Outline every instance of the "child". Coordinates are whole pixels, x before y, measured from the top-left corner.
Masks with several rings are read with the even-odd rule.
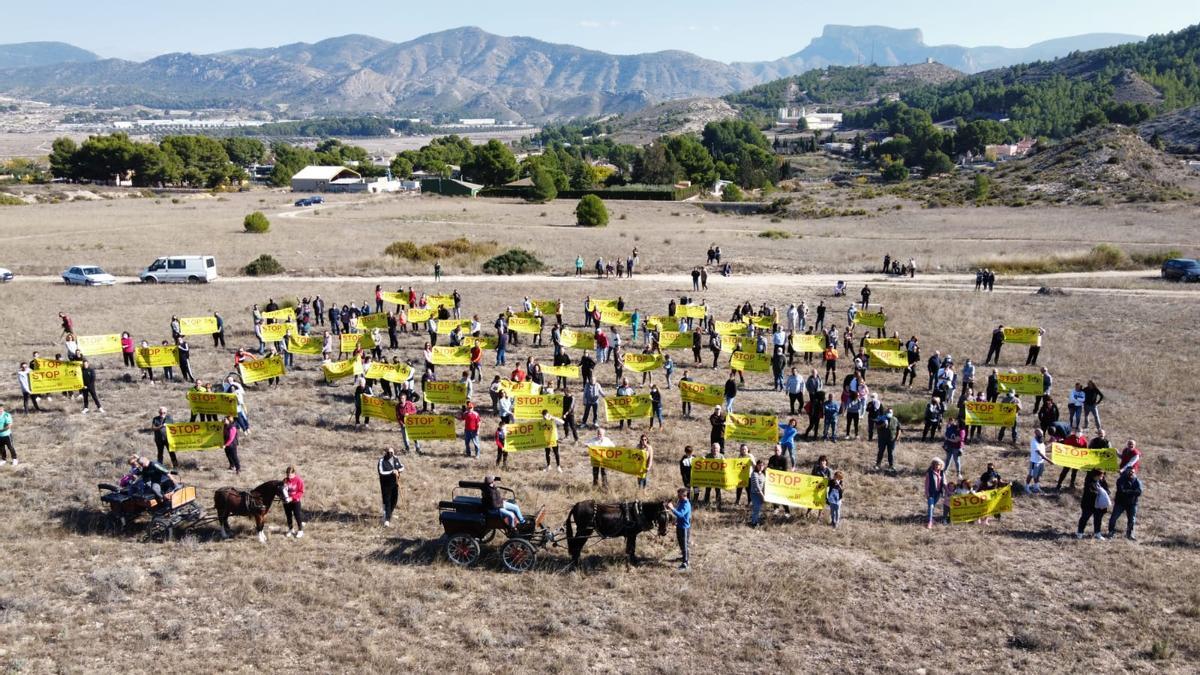
[[[831,528],[837,529],[840,519],[840,507],[844,494],[843,481],[844,477],[842,471],[836,471],[830,481],[827,490],[826,503],[829,507],[830,513]]]

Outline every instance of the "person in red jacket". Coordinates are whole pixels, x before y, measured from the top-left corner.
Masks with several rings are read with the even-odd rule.
[[[304,534],[304,528],[301,503],[304,493],[304,481],[293,466],[288,466],[285,473],[285,478],[283,482],[283,493],[284,509],[289,529],[287,537],[303,538]],[[293,520],[296,525],[293,529]]]
[[[526,379],[526,373],[518,363],[516,368],[511,372],[510,379],[514,382],[524,382]]]
[[[464,431],[463,435],[465,448],[464,456],[478,458],[480,451],[480,447],[478,439],[481,417],[476,410],[473,402],[468,402],[460,417],[464,424]],[[475,452],[472,455],[472,446]]]
[[[1119,462],[1119,474],[1124,474],[1128,471],[1136,472],[1139,470],[1141,454],[1134,439],[1129,439],[1126,446],[1121,452]]]
[[[1081,448],[1089,448],[1089,441],[1077,427],[1060,442],[1065,445]],[[1064,467],[1061,472],[1057,482],[1056,488],[1057,492],[1062,490],[1062,486],[1068,475],[1070,474],[1069,490],[1074,490],[1076,485],[1077,475],[1077,469],[1072,469]]]

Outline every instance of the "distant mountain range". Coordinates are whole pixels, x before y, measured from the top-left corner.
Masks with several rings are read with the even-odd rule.
[[[519,120],[541,120],[634,111],[659,101],[724,95],[781,77],[831,65],[919,63],[931,59],[965,72],[1066,55],[1073,51],[1139,40],[1138,36],[1095,34],[1059,39],[1019,49],[925,45],[920,31],[873,27],[829,26],[803,50],[776,61],[725,64],[678,50],[621,56],[523,37],[503,37],[470,27],[430,34],[399,44],[363,35],[340,36],[313,44],[299,43],[264,49],[242,49],[207,55],[169,53],[140,63],[118,59],[100,59],[91,53],[58,42],[0,46],[0,94],[65,104],[109,106],[138,104],[166,108],[248,108],[284,111],[288,114],[382,113],[401,116],[427,117],[437,114]]]

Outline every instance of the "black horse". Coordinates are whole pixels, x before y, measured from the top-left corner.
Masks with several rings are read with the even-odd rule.
[[[659,536],[665,536],[668,522],[666,506],[661,502],[629,502],[609,504],[599,504],[592,500],[577,502],[572,508],[564,525],[573,566],[578,566],[584,544],[594,533],[603,538],[625,537],[626,551],[630,564],[638,564],[639,560],[636,555],[636,541],[639,534],[650,530],[657,525]]]

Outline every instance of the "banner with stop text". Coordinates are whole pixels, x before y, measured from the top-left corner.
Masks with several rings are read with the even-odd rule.
[[[79,362],[68,362],[39,359],[37,363],[38,367],[29,371],[29,382],[31,394],[44,394],[79,390],[83,388],[82,367]]]
[[[676,308],[675,316],[680,318],[705,319],[707,315],[707,307],[703,305],[678,305]]]
[[[609,310],[617,310],[618,300],[614,299],[590,299],[588,302],[588,309],[593,310],[598,309],[602,311]]]
[[[362,413],[365,417],[379,419],[397,423],[398,418],[396,406],[395,402],[388,399],[381,398],[363,394],[360,399]]]
[[[611,446],[588,446],[588,450],[591,466],[619,472],[643,478],[648,471],[649,455],[645,450],[631,447]]]
[[[829,481],[824,477],[772,469],[767,469],[764,501],[786,506],[819,510],[826,508],[826,498]]]
[[[76,341],[80,352],[85,356],[91,357],[101,355],[118,354],[122,352],[121,337],[119,334],[111,334],[107,335],[91,335],[77,336]]]
[[[220,449],[224,447],[224,424],[220,422],[187,422],[166,424],[165,429],[167,437],[168,447],[172,452],[201,451]]]
[[[714,321],[714,329],[717,334],[723,337],[744,336],[749,335],[749,324],[741,322],[736,322]]]
[[[327,382],[333,382],[337,380],[353,376],[361,371],[361,363],[356,359],[348,359],[341,361],[330,361],[322,364],[322,372]]]
[[[531,381],[527,380],[519,382],[503,379],[500,383],[500,388],[511,397],[519,395],[535,395],[540,393],[541,389],[540,385]]]
[[[489,335],[487,336],[464,336],[462,339],[462,346],[471,347],[478,345],[481,350],[498,350],[498,337]]]
[[[732,353],[730,360],[730,368],[735,371],[768,372],[771,370],[771,357],[764,353],[759,353],[740,351],[736,351]]]
[[[388,328],[388,315],[384,312],[379,312],[362,315],[356,318],[355,323],[359,329],[365,331],[375,329],[384,330]]]
[[[563,329],[560,333],[560,343],[564,348],[595,349],[595,337],[594,333],[573,330],[571,329]]]
[[[286,372],[282,355],[277,354],[262,359],[242,361],[238,366],[241,377],[244,384],[250,384],[283,376]]]
[[[542,319],[535,317],[526,317],[514,315],[508,318],[508,327],[511,332],[533,335],[539,334],[542,330]]]
[[[237,416],[237,395],[216,392],[188,391],[186,396],[191,414],[200,415]]]
[[[563,417],[564,399],[563,395],[529,394],[518,394],[513,397],[513,414],[515,419],[524,420],[541,419],[543,409],[553,417],[559,418]]]
[[[664,360],[662,354],[656,353],[624,353],[622,360],[625,367],[634,372],[647,372],[663,368]]]
[[[886,315],[882,312],[872,312],[860,311],[855,314],[854,323],[865,326],[882,329],[886,326]]]
[[[404,426],[410,440],[454,440],[457,436],[455,422],[456,418],[450,415],[416,414],[405,416],[404,421]]]
[[[1038,342],[1040,331],[1040,327],[1004,327],[1002,330],[1005,343],[1015,344],[1036,345]]]
[[[637,395],[608,397],[603,398],[606,420],[610,423],[618,421],[650,418],[652,413],[652,402],[650,394],[635,394]]]
[[[184,336],[209,335],[218,332],[218,322],[215,316],[202,316],[200,317],[183,317],[179,318],[180,333]]]
[[[298,334],[298,327],[293,323],[273,323],[271,324],[261,324],[259,327],[262,340],[269,343],[274,342],[283,342],[288,334]]]
[[[135,363],[138,368],[169,367],[175,367],[179,365],[178,350],[175,346],[164,345],[160,346],[139,347],[135,352]]]
[[[412,367],[404,363],[388,363],[373,361],[367,366],[365,374],[366,379],[384,380],[392,383],[401,384],[406,382],[412,378],[413,372]]]
[[[659,334],[658,345],[661,350],[677,349],[691,349],[693,342],[693,333],[681,332],[664,331]]]
[[[426,297],[426,306],[435,310],[440,308],[453,309],[455,304],[453,294],[443,294],[441,295],[431,295]]]
[[[752,353],[756,348],[756,339],[746,336],[740,337],[721,337],[721,352],[726,353],[743,352]]]
[[[727,415],[724,431],[724,438],[728,441],[750,442],[774,444],[778,442],[779,432],[777,415],[736,414],[732,413]]]
[[[407,310],[406,320],[411,324],[425,323],[436,316],[436,311],[428,308],[414,308]]]
[[[738,487],[747,487],[751,468],[751,458],[704,458],[693,459],[691,470],[691,488],[702,488],[732,489]]]
[[[1012,511],[1012,489],[1009,485],[997,489],[973,493],[951,495],[950,500],[950,517],[952,523],[963,523],[970,522],[995,515]]]
[[[722,386],[710,385],[693,381],[679,381],[678,386],[683,402],[701,405],[722,405],[724,401],[724,390]]]
[[[466,405],[468,399],[467,390],[467,384],[463,382],[437,381],[426,381],[424,387],[424,396],[426,401],[435,404],[458,405]]]
[[[432,363],[436,365],[452,365],[465,366],[470,364],[470,348],[463,346],[436,346],[432,348]]]
[[[1008,403],[965,402],[965,423],[969,426],[984,426],[1011,427],[1016,423],[1017,415],[1017,404]]]
[[[324,338],[319,336],[302,336],[294,334],[288,334],[286,341],[286,345],[287,351],[293,354],[312,355],[320,356],[323,352]]]
[[[601,311],[600,320],[601,324],[617,326],[630,326],[632,323],[632,312],[621,311],[614,309],[606,309]]]
[[[374,339],[370,333],[343,333],[339,336],[335,336],[338,346],[338,352],[343,353],[352,354],[356,349],[369,350],[375,347]]]
[[[658,315],[652,315],[646,319],[645,323],[649,328],[663,332],[678,332],[680,329],[680,323],[677,317]]]
[[[275,310],[265,311],[261,312],[261,317],[265,320],[287,323],[295,323],[297,319],[295,309],[291,307],[283,307]]]
[[[505,438],[503,452],[515,452],[531,450],[537,450],[558,445],[557,425],[552,421],[539,419],[530,421],[512,423],[505,425]]]
[[[547,377],[561,377],[567,379],[581,379],[581,367],[568,365],[560,366],[548,366],[542,366],[543,374]]]
[[[539,311],[544,315],[554,316],[558,313],[559,307],[559,300],[553,300],[535,299],[531,301],[531,306]]]
[[[863,342],[863,349],[869,351],[873,350],[896,351],[902,351],[903,347],[899,338],[866,338]]]
[[[776,318],[772,315],[767,315],[765,316],[744,316],[743,319],[748,325],[761,330],[770,330],[776,324]]]
[[[406,293],[396,292],[381,291],[380,296],[384,302],[399,306],[408,306],[408,296]]]
[[[891,369],[900,369],[907,368],[909,364],[906,351],[878,349],[868,349],[870,368]]]
[[[1086,470],[1097,468],[1106,471],[1117,471],[1119,467],[1119,459],[1117,450],[1113,448],[1091,448],[1077,447],[1059,443],[1052,443],[1050,460],[1054,464],[1061,467]]]
[[[1042,396],[1044,389],[1044,376],[1040,373],[1024,373],[1011,372],[1007,373],[996,373],[1000,392],[1012,391],[1018,394],[1027,395]]]
[[[798,353],[823,353],[826,343],[826,336],[823,334],[792,334],[791,339],[792,349]]]
[[[436,333],[440,335],[449,335],[457,328],[462,333],[467,333],[470,329],[471,323],[470,319],[455,320],[455,318],[437,321]]]

